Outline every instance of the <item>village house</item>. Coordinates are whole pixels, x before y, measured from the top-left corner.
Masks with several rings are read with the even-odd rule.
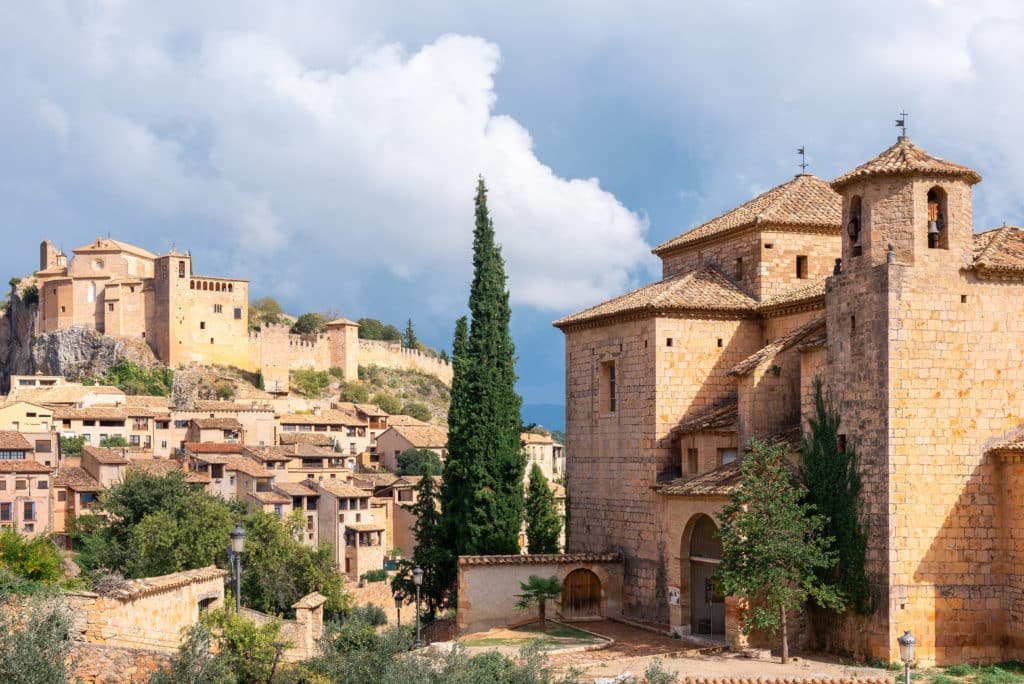
[[[564,457],[564,447],[553,440],[550,435],[538,434],[524,431],[521,435],[521,440],[527,460],[524,475],[524,481],[528,481],[530,472],[533,464],[537,464],[548,481],[560,480],[564,475],[565,462]]]
[[[331,438],[333,444],[343,453],[354,456],[369,450],[370,442],[366,419],[360,418],[345,411],[314,407],[310,413],[290,413],[282,415],[279,420],[281,436],[291,433],[322,433]]]
[[[0,529],[13,529],[30,536],[50,531],[53,526],[50,503],[50,493],[51,477],[54,469],[36,461],[31,443],[20,433],[12,431],[0,431]]]
[[[191,419],[235,419],[241,426],[241,438],[244,444],[256,446],[274,445],[277,428],[276,412],[268,401],[214,401],[198,400],[189,407],[175,407],[171,409],[172,427],[170,443],[180,449],[185,441],[197,441],[187,437]]]
[[[232,417],[222,417],[220,418],[191,418],[185,437],[185,443],[210,442],[245,445],[244,431],[239,421]]]
[[[319,520],[317,511],[320,494],[309,485],[299,482],[279,482],[274,485],[274,491],[291,499],[290,511],[303,511],[303,528],[301,532],[301,541],[308,546],[315,547],[319,546]]]
[[[69,438],[82,437],[86,444],[99,445],[109,438],[118,437],[128,442],[128,410],[123,406],[103,406],[95,405],[88,408],[78,408],[59,406],[53,409],[55,422],[61,437]]]
[[[864,659],[898,660],[896,638],[903,629],[914,629],[919,663],[997,661],[1024,655],[1023,583],[1012,570],[1021,552],[1013,541],[1024,529],[1015,493],[1022,478],[1024,409],[1019,391],[1024,376],[1024,229],[1009,225],[975,234],[970,198],[979,173],[932,155],[901,137],[893,147],[830,183],[805,173],[657,247],[664,279],[556,322],[566,338],[568,483],[572,504],[569,551],[618,551],[626,558],[623,603],[625,615],[660,622],[681,633],[700,634],[742,645],[739,603],[716,590],[712,575],[721,553],[714,517],[738,482],[744,447],[752,436],[797,442],[812,408],[814,380],[819,378],[840,416],[839,448],[856,448],[863,478],[862,511],[868,534],[867,572],[877,604],[869,617],[848,616],[809,631],[825,643],[834,643]]]
[[[354,580],[369,570],[382,568],[386,549],[385,525],[373,519],[370,504],[371,493],[341,480],[315,480],[312,485],[319,496],[317,507],[320,541],[330,544],[333,550],[335,566]]]
[[[447,456],[447,429],[403,416],[405,420],[398,424],[391,420],[389,427],[377,439],[377,452],[381,458],[381,465],[391,471],[398,471],[398,456],[403,452],[409,449],[424,449],[432,451],[438,455],[443,463]]]

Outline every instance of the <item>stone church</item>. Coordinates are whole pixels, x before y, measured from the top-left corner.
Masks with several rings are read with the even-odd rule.
[[[876,598],[875,613],[811,627],[820,640],[865,659],[898,660],[897,636],[913,629],[922,663],[993,661],[1024,656],[1024,509],[1014,494],[1024,472],[1024,230],[1010,225],[975,233],[971,190],[982,178],[970,168],[930,155],[904,136],[876,157],[830,182],[805,173],[655,248],[663,264],[663,279],[555,322],[566,339],[567,469],[571,516],[568,551],[619,552],[626,559],[622,609],[629,616],[738,643],[739,602],[716,591],[711,577],[722,553],[714,517],[737,482],[744,446],[752,436],[785,440],[797,451],[818,376],[841,414],[840,445],[856,445],[863,476],[863,517],[869,536],[867,570]]]

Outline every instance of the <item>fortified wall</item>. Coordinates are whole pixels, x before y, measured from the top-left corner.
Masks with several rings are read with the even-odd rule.
[[[417,350],[403,348],[399,342],[358,339],[358,364],[366,366],[375,365],[387,368],[412,370],[436,376],[448,385],[452,383],[453,373],[451,363]]]

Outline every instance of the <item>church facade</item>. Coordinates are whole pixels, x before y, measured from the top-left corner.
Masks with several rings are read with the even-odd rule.
[[[670,624],[679,633],[702,634],[739,643],[740,603],[716,591],[712,577],[721,552],[714,518],[737,481],[745,444],[755,436],[798,444],[813,404],[813,382],[818,377],[841,415],[840,444],[856,445],[863,478],[862,512],[869,537],[867,570],[876,598],[872,615],[848,617],[827,627],[832,646],[866,659],[898,660],[897,636],[912,629],[921,662],[993,661],[1020,656],[1024,649],[1024,515],[1016,483],[1024,477],[1024,232],[1010,225],[975,234],[970,198],[979,173],[926,153],[904,136],[881,154],[830,183],[805,173],[655,248],[664,265],[662,280],[555,322],[566,339],[567,475],[571,512],[568,551],[620,552],[626,560],[622,609],[629,616]]]

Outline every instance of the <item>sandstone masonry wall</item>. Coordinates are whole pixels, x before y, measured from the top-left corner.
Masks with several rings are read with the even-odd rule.
[[[451,384],[453,372],[451,364],[417,350],[402,348],[401,344],[383,341],[358,339],[358,365],[366,366],[375,365],[387,368],[420,371],[437,377],[447,384]]]

